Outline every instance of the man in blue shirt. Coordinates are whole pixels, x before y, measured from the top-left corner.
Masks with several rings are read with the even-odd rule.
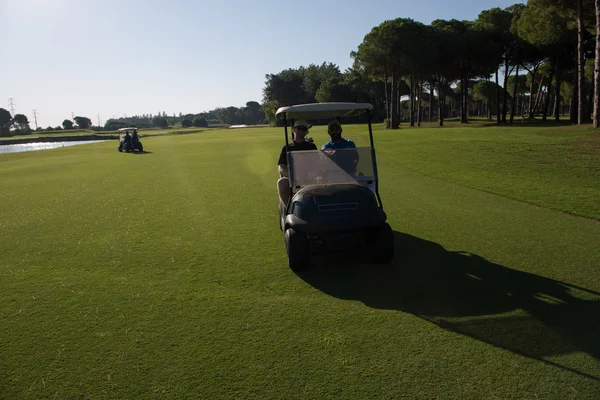
[[[332,139],[323,145],[321,149],[327,155],[347,173],[352,175],[356,173],[356,168],[358,161],[358,154],[357,150],[348,150],[357,148],[353,141],[342,138],[342,128],[340,122],[336,120],[331,120],[328,124],[328,133]],[[347,150],[345,151],[335,152],[338,150]]]
[[[328,133],[332,139],[322,146],[321,150],[334,149],[340,149],[357,148],[353,141],[342,138],[342,128],[340,122],[336,120],[331,120],[328,124]]]

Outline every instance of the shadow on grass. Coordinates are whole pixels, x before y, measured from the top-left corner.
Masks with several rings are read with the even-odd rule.
[[[312,267],[298,275],[313,287],[337,298],[360,301],[369,307],[407,312],[436,324],[440,327],[546,363],[568,370],[595,380],[600,380],[599,374],[581,370],[581,363],[574,367],[557,363],[543,358],[581,351],[600,360],[600,294],[592,291],[540,276],[515,270],[493,263],[473,254],[445,250],[441,245],[406,234],[395,232],[396,256],[389,266],[361,265],[352,260],[338,261],[326,256],[317,256]]]

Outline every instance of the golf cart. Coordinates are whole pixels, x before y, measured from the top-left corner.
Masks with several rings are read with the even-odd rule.
[[[119,142],[118,151],[132,152],[136,151],[143,152],[143,146],[140,140],[137,132],[137,128],[133,128],[119,128]]]
[[[288,129],[296,119],[313,120],[339,119],[367,112],[370,146],[346,149],[287,151],[288,177],[283,177],[277,182],[280,190],[279,204],[280,227],[284,234],[289,265],[294,270],[301,270],[309,265],[312,251],[321,249],[331,253],[345,253],[358,249],[362,255],[367,255],[369,263],[388,264],[394,258],[394,238],[392,230],[386,220],[378,190],[378,177],[370,114],[373,106],[367,103],[313,103],[278,108],[276,115],[283,120],[286,145],[289,144]],[[285,196],[281,196],[281,188],[289,188]]]

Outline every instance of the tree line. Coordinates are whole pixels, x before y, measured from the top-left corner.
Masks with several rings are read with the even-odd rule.
[[[181,113],[170,115],[163,111],[156,114],[145,114],[133,116],[108,119],[103,126],[94,126],[91,120],[86,117],[77,116],[72,119],[65,119],[60,126],[53,127],[49,126],[45,128],[38,127],[36,131],[49,131],[79,129],[90,129],[98,131],[111,131],[126,127],[149,128],[165,128],[178,125],[184,128],[191,127],[206,127],[210,124],[245,124],[252,125],[266,123],[265,116],[261,104],[255,101],[248,101],[245,107],[219,107],[207,112],[193,114],[189,113],[185,114]],[[23,114],[16,114],[12,116],[8,110],[0,107],[0,135],[5,136],[27,134],[32,131],[28,117]]]
[[[334,64],[311,65],[267,75],[263,95],[263,105],[268,121],[275,122],[275,110],[282,106],[313,101],[367,101],[374,104],[377,117],[385,119],[391,128],[397,128],[401,119],[418,126],[423,120],[437,120],[442,126],[446,117],[457,117],[465,124],[471,116],[495,118],[497,123],[512,123],[516,116],[532,119],[539,115],[544,121],[551,115],[557,120],[567,112],[574,123],[590,122],[594,114],[594,125],[598,126],[598,103],[600,63],[600,42],[597,38],[600,31],[600,0],[529,0],[527,4],[517,4],[503,9],[497,8],[482,11],[475,21],[437,20],[428,25],[406,18],[385,21],[373,28],[351,54],[353,66],[342,72]]]
[[[31,133],[32,131],[28,117],[23,114],[15,114],[13,117],[10,112],[4,108],[0,108],[0,136],[10,136],[14,134],[22,135]],[[81,116],[77,116],[72,119],[74,120],[65,119],[60,126],[53,127],[49,126],[45,128],[37,127],[35,131],[47,131],[79,129],[88,129],[92,127],[92,122],[89,118]]]
[[[107,120],[104,126],[104,130],[114,130],[125,127],[132,126],[140,128],[150,128],[154,127],[165,128],[179,124],[182,127],[206,127],[210,124],[225,124],[229,125],[240,124],[249,124],[247,125],[261,124],[265,122],[265,116],[261,104],[255,101],[248,101],[245,107],[219,107],[207,112],[202,112],[194,114],[190,113],[184,114],[182,113],[170,115],[163,111],[156,114],[146,114],[129,117],[114,118]]]

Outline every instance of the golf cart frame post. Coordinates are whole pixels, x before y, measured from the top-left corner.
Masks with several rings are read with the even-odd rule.
[[[276,115],[281,114],[284,127],[284,133],[286,150],[290,142],[288,136],[288,121],[290,121],[290,127],[293,126],[293,120],[301,118],[306,119],[310,119],[310,111],[307,108],[323,106],[330,108],[322,111],[321,114],[316,114],[313,118],[318,117],[318,119],[333,118],[340,120],[340,117],[347,116],[357,116],[364,112],[367,114],[367,119],[373,167],[375,179],[375,194],[380,208],[383,210],[383,206],[379,192],[379,181],[372,127],[372,112],[373,106],[368,103],[312,103],[278,108]],[[289,184],[290,190],[294,188],[293,173],[293,163],[290,159],[290,152],[286,152]],[[309,116],[308,118],[301,117],[295,118],[289,118],[289,115],[293,117],[295,113],[304,113]],[[293,195],[289,198],[287,206],[289,208],[291,205]]]

